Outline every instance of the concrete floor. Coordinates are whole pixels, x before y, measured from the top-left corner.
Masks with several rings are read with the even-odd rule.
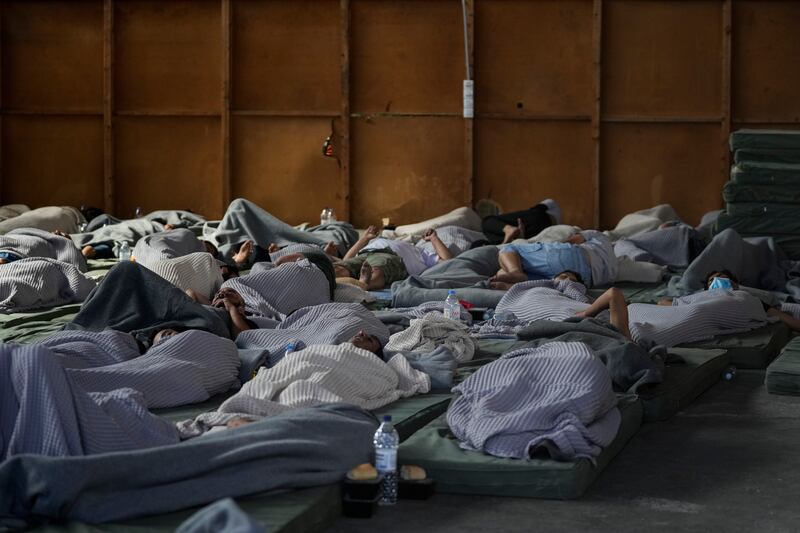
[[[584,496],[577,501],[556,501],[448,495],[440,494],[427,501],[401,501],[393,508],[383,508],[370,520],[342,518],[327,531],[332,533],[403,532],[421,533],[430,531],[463,533],[493,531],[522,532],[534,531],[665,532],[723,532],[732,531],[791,532],[800,531],[800,397],[768,395],[763,385],[764,371],[740,371],[733,382],[719,382],[692,405],[669,421],[644,425]]]

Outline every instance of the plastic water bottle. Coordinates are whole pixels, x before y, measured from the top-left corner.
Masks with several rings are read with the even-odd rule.
[[[123,240],[119,247],[118,252],[118,259],[121,261],[129,261],[131,258],[131,249],[129,243]]]
[[[454,290],[448,290],[448,295],[445,300],[444,309],[444,314],[445,318],[456,321],[460,321],[461,313],[461,306]]]
[[[392,424],[390,415],[384,415],[382,423],[374,435],[373,441],[375,452],[375,462],[376,470],[384,476],[381,483],[379,505],[393,505],[397,502],[398,486],[397,453],[399,444],[399,435]]]
[[[735,378],[737,370],[735,366],[728,366],[723,372],[723,378],[724,380],[729,382],[733,380]]]
[[[320,225],[324,225],[333,222],[337,220],[333,209],[329,207],[325,207],[322,211],[320,217]]]
[[[292,353],[296,351],[297,351],[299,341],[293,339],[293,340],[289,341],[285,348],[284,352],[284,356],[287,356]]]
[[[137,206],[134,211],[134,218],[138,218],[142,217],[142,208]]]

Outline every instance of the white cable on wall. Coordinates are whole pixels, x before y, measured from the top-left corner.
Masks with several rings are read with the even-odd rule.
[[[463,114],[464,118],[473,118],[474,114],[474,82],[472,79],[469,57],[469,43],[466,0],[462,0],[463,29],[464,33],[465,64],[466,72],[466,77],[463,82]]]

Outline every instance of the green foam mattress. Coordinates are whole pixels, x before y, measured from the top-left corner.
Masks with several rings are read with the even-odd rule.
[[[730,135],[729,142],[732,153],[742,149],[773,150],[796,150],[800,149],[800,130],[740,129]]]
[[[775,394],[800,396],[800,337],[794,337],[783,349],[777,358],[767,367],[765,379],[765,384],[768,392]]]
[[[796,149],[785,149],[781,150],[777,149],[739,149],[734,152],[734,163],[761,163],[800,164],[800,148]]]
[[[680,348],[722,349],[727,351],[731,364],[739,368],[752,369],[764,369],[776,356],[789,340],[791,336],[791,330],[781,322],[770,324],[749,332],[719,336],[703,341],[681,345]]]
[[[769,163],[742,163],[734,165],[731,169],[730,176],[731,181],[743,185],[750,185],[797,186],[800,182],[800,165]]]
[[[743,235],[759,235],[763,236],[784,235],[796,236],[800,234],[800,217],[795,216],[791,217],[782,217],[774,216],[770,217],[752,216],[733,216],[726,212],[721,212],[714,226],[714,232],[718,233],[726,229],[733,229]]]
[[[597,459],[596,465],[585,459],[567,462],[539,458],[522,460],[495,457],[478,452],[462,450],[450,433],[444,414],[420,430],[399,447],[399,460],[400,464],[416,464],[424,467],[437,484],[437,491],[444,493],[455,493],[554,499],[572,499],[580,497],[638,430],[642,421],[642,406],[639,400],[626,397],[620,400],[622,420],[617,436],[609,446],[604,449]]]
[[[789,204],[782,207],[786,208],[791,207],[795,209],[800,208],[800,184],[796,185],[784,185],[780,186],[770,185],[754,185],[740,184],[729,180],[723,188],[723,199],[728,205],[728,212],[732,214],[737,214],[730,210],[730,204],[746,204],[749,208],[751,203],[780,204]]]
[[[736,202],[727,204],[726,209],[727,214],[733,217],[749,217],[767,219],[788,219],[797,218],[800,213],[800,205],[790,204],[759,202]]]
[[[321,531],[332,524],[341,514],[341,489],[339,484],[290,491],[265,493],[235,499],[238,505],[255,520],[263,525],[268,532],[297,533]],[[32,530],[40,533],[51,532],[96,533],[104,532],[117,533],[174,532],[178,526],[201,508],[201,506],[181,511],[109,524],[89,524],[73,522],[63,525],[42,527]]]
[[[722,349],[702,349],[670,348],[670,357],[664,371],[664,378],[663,382],[653,386],[641,388],[638,392],[643,405],[645,422],[668,420],[720,380],[722,374],[730,359],[726,351]]]

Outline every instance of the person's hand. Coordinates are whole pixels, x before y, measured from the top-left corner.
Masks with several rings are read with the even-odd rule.
[[[225,309],[230,313],[236,313],[240,315],[244,316],[243,309],[239,307],[228,299],[224,298],[222,301]]]
[[[165,224],[164,226],[164,230],[167,231],[174,229],[176,227],[172,224]]]
[[[425,231],[422,236],[422,239],[427,242],[430,242],[435,239],[438,239],[438,236],[435,230],[435,229],[430,228]]]
[[[565,241],[568,243],[576,245],[582,244],[586,242],[586,239],[580,234],[575,234],[571,236]]]
[[[66,233],[61,230],[56,230],[52,232],[52,233],[58,236],[66,238],[70,238],[69,237]]]
[[[370,225],[366,230],[363,236],[364,240],[371,240],[377,237],[379,232],[378,228],[374,225]]]
[[[574,314],[575,317],[583,318],[587,318],[588,316],[586,312],[584,311],[580,311]]]

